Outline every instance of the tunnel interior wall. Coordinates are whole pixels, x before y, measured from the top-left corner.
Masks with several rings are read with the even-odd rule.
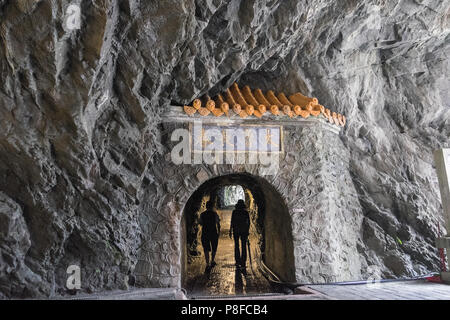
[[[295,282],[295,264],[293,250],[293,242],[291,228],[291,218],[286,206],[283,202],[277,201],[280,197],[274,189],[268,187],[264,189],[264,196],[266,200],[266,206],[264,220],[265,247],[264,254],[264,263],[276,274],[285,281]]]

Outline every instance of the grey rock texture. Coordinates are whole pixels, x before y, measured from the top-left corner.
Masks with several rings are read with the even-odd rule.
[[[449,2],[437,0],[397,1],[317,0],[313,1],[271,0],[140,1],[136,0],[72,1],[81,6],[81,30],[68,30],[65,26],[66,10],[71,1],[27,0],[0,0],[0,253],[0,290],[2,297],[32,297],[65,294],[66,267],[73,263],[80,264],[86,292],[127,287],[129,273],[134,271],[151,224],[145,222],[165,214],[144,212],[158,202],[166,204],[165,195],[171,192],[170,183],[164,187],[154,184],[155,178],[168,165],[159,161],[164,149],[158,123],[162,114],[170,104],[184,104],[207,92],[213,95],[234,82],[291,93],[298,91],[317,97],[322,104],[347,116],[349,121],[341,135],[343,159],[348,159],[348,170],[338,179],[351,179],[360,208],[361,226],[357,235],[362,277],[369,265],[380,265],[384,277],[411,276],[439,269],[439,263],[434,243],[438,222],[442,223],[442,211],[432,156],[433,149],[450,145]],[[158,285],[170,285],[172,277],[161,280]],[[179,214],[175,203],[165,209]],[[173,240],[179,235],[170,233],[163,236]],[[158,196],[152,199],[144,197],[152,191]]]

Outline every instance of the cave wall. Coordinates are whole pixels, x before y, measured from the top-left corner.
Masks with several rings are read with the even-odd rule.
[[[449,65],[449,3],[445,1],[327,0],[304,1],[278,0],[143,1],[135,0],[79,0],[82,21],[80,30],[68,30],[64,26],[66,9],[72,1],[24,0],[0,0],[0,165],[1,217],[10,223],[7,230],[20,230],[11,250],[7,245],[13,231],[2,232],[0,248],[5,267],[0,268],[0,297],[52,296],[64,293],[67,264],[80,263],[86,292],[127,287],[129,272],[135,268],[142,241],[148,233],[147,214],[143,210],[144,197],[161,165],[160,114],[171,104],[183,104],[207,92],[213,95],[236,81],[266,90],[271,89],[292,93],[298,91],[317,97],[322,104],[347,116],[348,123],[340,138],[349,159],[348,172],[353,182],[363,218],[360,250],[363,254],[362,264],[379,265],[385,277],[411,276],[437,269],[439,264],[434,244],[439,222],[443,226],[442,210],[432,156],[432,150],[449,145],[450,116]],[[156,201],[171,203],[158,190]],[[172,282],[169,276],[162,284]]]
[[[189,129],[191,121],[180,121],[176,118],[166,117],[161,129],[164,150],[158,166],[152,167],[155,179],[148,184],[143,192],[141,228],[145,229],[138,254],[138,262],[133,272],[140,286],[160,287],[179,286],[183,268],[183,249],[186,239],[180,236],[183,209],[189,198],[200,188],[211,190],[220,186],[211,184],[209,180],[226,175],[238,173],[250,174],[253,178],[248,181],[230,181],[255,191],[260,189],[259,201],[264,202],[264,261],[282,280],[293,282],[327,282],[359,279],[366,265],[362,265],[358,244],[362,242],[362,220],[361,209],[353,182],[348,171],[348,159],[346,149],[335,130],[323,119],[303,123],[299,121],[271,122],[272,125],[283,125],[283,151],[279,156],[280,166],[274,175],[261,175],[261,164],[200,164],[170,164],[172,150],[182,139],[172,141],[172,133],[179,128]],[[268,125],[266,120],[254,120],[251,125]]]

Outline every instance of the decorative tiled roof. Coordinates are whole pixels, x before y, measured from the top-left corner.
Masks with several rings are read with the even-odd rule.
[[[346,123],[346,117],[320,105],[317,98],[310,98],[298,92],[287,97],[284,93],[275,94],[272,90],[267,91],[265,95],[260,89],[253,90],[248,86],[244,86],[241,90],[235,82],[231,87],[226,90],[223,94],[218,94],[214,100],[207,96],[202,99],[196,99],[192,102],[192,106],[184,106],[185,113],[191,116],[198,112],[202,117],[211,114],[217,117],[225,116],[226,117],[236,114],[243,118],[254,116],[260,118],[266,113],[270,113],[276,116],[287,116],[291,118],[299,117],[305,119],[311,116],[317,117],[322,116],[326,118],[330,123],[343,127]]]

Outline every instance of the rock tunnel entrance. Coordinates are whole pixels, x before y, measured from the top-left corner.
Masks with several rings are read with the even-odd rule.
[[[261,262],[271,269],[279,278],[285,281],[295,281],[295,275],[294,254],[291,227],[291,218],[284,200],[274,187],[263,178],[245,173],[237,173],[215,177],[203,183],[191,196],[185,205],[181,223],[182,273],[182,286],[192,295],[219,295],[261,293],[273,290],[260,271]],[[250,214],[250,252],[247,263],[247,275],[236,270],[234,258],[234,241],[228,237],[232,211],[238,199],[243,199]],[[205,211],[206,202],[211,199],[215,203],[215,207],[221,219],[221,231],[216,258],[217,265],[209,274],[204,272],[206,265],[200,239],[201,231],[198,222],[198,218],[201,212]]]

